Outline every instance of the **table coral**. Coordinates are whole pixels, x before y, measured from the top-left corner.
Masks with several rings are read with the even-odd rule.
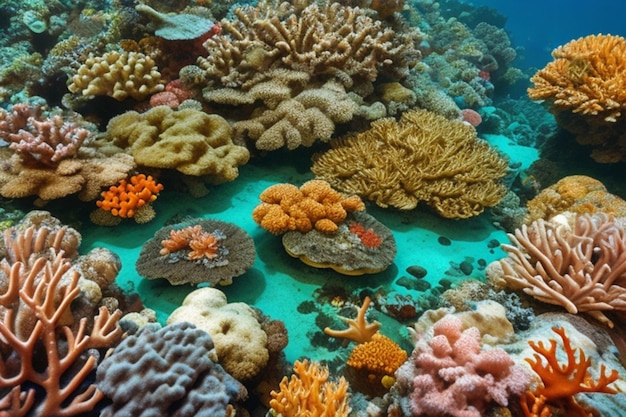
[[[624,116],[626,108],[626,78],[622,75],[626,69],[626,39],[620,36],[608,35],[590,35],[569,42],[555,49],[552,53],[554,60],[536,73],[531,79],[533,86],[528,89],[530,99],[546,101],[557,118],[559,125],[573,132],[580,144],[593,146],[591,157],[598,162],[613,163],[626,160],[626,140],[622,132],[626,120]]]
[[[274,234],[280,234],[295,230],[302,232],[307,232],[315,229],[325,233],[331,233],[337,230],[339,224],[344,221],[349,212],[365,210],[365,206],[359,197],[353,196],[345,198],[339,193],[331,188],[327,181],[312,180],[303,184],[300,188],[291,184],[276,184],[269,187],[260,194],[261,203],[254,209],[252,215],[254,220],[263,228]]]
[[[187,295],[180,307],[173,311],[167,320],[168,324],[188,322],[205,331],[210,335],[214,343],[218,363],[231,375],[238,380],[243,381],[252,379],[260,373],[266,365],[269,359],[268,338],[261,325],[261,317],[253,308],[242,302],[228,302],[226,296],[222,291],[212,288],[200,288]]]
[[[575,216],[560,215],[547,222],[540,219],[508,235],[511,244],[501,246],[509,256],[492,264],[488,269],[488,278],[495,285],[499,287],[505,286],[514,290],[521,290],[542,302],[563,306],[570,314],[585,313],[613,328],[613,321],[603,313],[608,310],[617,314],[626,310],[626,233],[622,224],[617,222],[610,216],[602,213],[592,215],[586,214]]]
[[[246,389],[216,363],[211,358],[214,347],[211,337],[205,332],[188,323],[180,323],[160,328],[155,324],[143,326],[136,334],[127,336],[98,367],[96,385],[111,402],[102,411],[100,416],[107,417],[130,415],[137,417],[159,416],[182,417],[226,417],[232,415],[228,410],[239,401],[244,399],[247,395]]]
[[[173,285],[208,283],[215,285],[228,285],[232,283],[233,278],[242,275],[251,268],[255,260],[256,252],[252,238],[242,229],[231,223],[207,219],[192,219],[159,229],[143,246],[136,262],[136,268],[140,275],[149,279],[165,278]]]
[[[125,52],[111,51],[96,57],[92,52],[72,77],[67,89],[72,93],[79,93],[84,97],[90,98],[100,95],[110,96],[116,100],[121,101],[129,97],[140,101],[153,94],[164,90],[164,83],[158,70],[152,58],[139,52]]]
[[[280,391],[272,391],[270,405],[272,413],[285,417],[296,417],[306,415],[318,417],[347,417],[350,412],[348,389],[349,385],[343,377],[336,382],[329,381],[329,369],[314,362],[304,360],[295,362],[293,367],[295,374],[289,379],[285,376],[280,383]]]
[[[159,183],[151,176],[147,176],[144,174],[132,175],[128,180],[124,179],[120,181],[118,185],[113,185],[106,191],[101,191],[101,199],[96,202],[97,207],[102,210],[110,212],[112,216],[123,218],[136,218],[135,220],[140,223],[144,223],[148,221],[153,217],[137,216],[139,210],[155,201],[159,192],[163,189],[163,185]]]
[[[106,135],[96,142],[101,148],[112,152],[116,149],[125,151],[132,155],[138,165],[156,168],[174,169],[186,175],[195,176],[205,176],[217,182],[234,180],[238,175],[238,166],[248,162],[249,152],[245,147],[232,144],[232,128],[225,119],[219,116],[192,109],[174,110],[166,106],[157,106],[144,113],[129,111],[110,120],[107,129]]]
[[[480,214],[485,208],[497,204],[507,191],[501,180],[506,175],[507,163],[487,142],[476,138],[476,132],[474,128],[458,120],[452,121],[425,110],[413,110],[403,114],[399,122],[393,119],[384,119],[373,122],[369,130],[349,137],[331,142],[332,148],[316,158],[311,169],[317,178],[327,181],[339,191],[361,195],[382,207],[390,206],[402,209],[414,209],[421,200],[446,218],[466,218]]]

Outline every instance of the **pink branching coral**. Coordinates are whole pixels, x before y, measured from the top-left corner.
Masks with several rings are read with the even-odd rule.
[[[413,416],[426,415],[430,416],[481,417],[493,402],[507,407],[510,397],[522,394],[530,382],[530,377],[520,366],[515,365],[511,357],[503,350],[498,348],[482,349],[481,335],[479,330],[474,327],[463,330],[463,324],[459,318],[449,314],[433,325],[434,335],[428,340],[420,340],[408,361],[397,372],[398,383],[409,384],[410,394],[409,408]]]
[[[43,118],[39,107],[34,107],[21,103],[13,106],[10,112],[0,109],[0,138],[10,143],[10,148],[23,157],[25,163],[55,167],[61,160],[74,157],[78,149],[89,135],[89,131],[65,120],[59,115]]]

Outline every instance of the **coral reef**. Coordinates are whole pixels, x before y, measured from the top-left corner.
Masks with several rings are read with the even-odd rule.
[[[270,405],[272,413],[285,417],[296,417],[304,415],[323,417],[347,417],[351,410],[349,405],[348,382],[342,377],[336,382],[329,381],[329,369],[314,362],[305,361],[295,361],[293,369],[295,373],[290,379],[284,377],[280,384],[280,392],[272,391]]]
[[[216,220],[204,219],[193,219],[164,227],[155,232],[154,236],[144,244],[136,262],[136,269],[141,276],[150,279],[164,278],[174,285],[209,283],[213,285],[228,285],[232,283],[232,279],[243,274],[252,267],[256,254],[253,240],[244,230],[233,224]],[[198,230],[202,235],[204,240],[194,241],[195,235],[192,230]],[[205,239],[208,234],[212,235],[214,239],[209,242]],[[214,246],[210,249],[204,245],[211,242]]]
[[[96,385],[112,403],[104,408],[100,415],[106,417],[121,415],[130,415],[141,417],[156,415],[166,415],[174,417],[226,417],[231,415],[233,405],[247,396],[245,388],[210,358],[214,348],[212,338],[205,332],[188,323],[179,323],[161,328],[157,325],[146,325],[135,334],[126,337],[98,367]]]
[[[617,314],[626,309],[626,288],[625,281],[626,233],[623,225],[604,213],[573,215],[559,215],[546,222],[540,218],[528,226],[524,225],[513,234],[508,234],[512,245],[502,245],[502,249],[509,255],[505,258],[490,264],[487,273],[489,280],[497,287],[507,287],[514,290],[521,290],[542,302],[563,306],[570,314],[585,313],[613,328],[613,321],[604,313],[610,311]]]
[[[174,110],[166,106],[157,106],[143,113],[131,111],[115,117],[108,123],[107,132],[104,137],[98,139],[97,144],[103,152],[113,153],[123,150],[132,155],[138,165],[153,168],[174,169],[186,175],[205,177],[214,182],[232,181],[238,176],[238,166],[248,162],[249,152],[245,147],[234,145],[231,138],[232,131],[227,121],[220,116],[207,114],[199,110],[189,109]]]
[[[306,233],[314,229],[324,233],[332,233],[338,229],[338,225],[345,220],[349,212],[360,211],[366,209],[359,196],[344,197],[339,193],[331,188],[327,181],[311,180],[303,184],[300,188],[291,184],[276,184],[267,188],[259,196],[262,202],[253,211],[252,216],[256,223],[273,234],[279,234],[295,230]]]
[[[555,49],[552,53],[554,60],[536,73],[531,79],[533,86],[528,89],[528,96],[534,100],[544,100],[550,107],[550,111],[554,113],[560,126],[574,133],[579,144],[592,146],[591,156],[596,162],[613,163],[626,160],[626,137],[623,133],[626,122],[624,111],[626,107],[625,79],[621,75],[626,68],[626,39],[620,36],[606,35],[589,35],[572,41]]]
[[[485,208],[497,204],[507,191],[500,181],[506,174],[507,162],[501,157],[484,141],[477,139],[474,128],[459,121],[451,121],[433,113],[422,110],[413,110],[403,114],[399,123],[393,119],[384,119],[373,122],[370,130],[331,143],[332,148],[315,159],[311,169],[318,178],[329,182],[331,186],[343,192],[361,195],[382,207],[390,206],[402,209],[414,209],[421,200],[433,208],[437,213],[447,218],[466,218],[480,214]]]
[[[174,310],[167,320],[168,324],[187,322],[191,323],[211,336],[214,344],[218,363],[231,375],[239,381],[250,380],[259,374],[267,364],[269,358],[268,343],[268,336],[262,328],[259,314],[252,308],[245,303],[237,302],[228,303],[226,296],[222,291],[212,288],[201,288],[191,292],[183,301],[181,306]]]

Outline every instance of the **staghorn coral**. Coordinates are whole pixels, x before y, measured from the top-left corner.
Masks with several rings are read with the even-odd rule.
[[[80,147],[90,134],[89,130],[83,128],[71,122],[64,120],[62,116],[56,115],[43,118],[41,107],[32,107],[24,103],[13,105],[10,112],[0,108],[0,138],[10,143],[9,147],[20,155],[25,164],[32,165],[40,165],[54,167],[58,165],[61,160],[75,157]]]
[[[234,302],[228,303],[226,295],[220,290],[212,288],[200,288],[189,293],[180,307],[173,311],[167,320],[168,324],[187,322],[208,333],[213,341],[218,363],[231,375],[239,381],[250,380],[259,374],[267,364],[269,358],[268,343],[268,338],[260,323],[260,317],[253,308],[243,302]]]
[[[502,245],[502,249],[507,253],[508,257],[489,265],[488,278],[497,286],[521,290],[542,302],[563,306],[570,314],[586,313],[612,328],[614,323],[605,315],[604,311],[620,312],[626,310],[626,233],[622,225],[605,213],[597,213],[593,215],[585,214],[574,216],[560,215],[548,221],[541,219],[535,221],[529,226],[524,225],[513,234],[508,234],[512,245]]]
[[[507,162],[502,158],[484,141],[477,139],[474,128],[459,121],[451,121],[433,113],[422,110],[413,110],[403,114],[399,122],[392,119],[384,119],[373,122],[368,131],[330,143],[332,148],[316,158],[311,169],[317,178],[327,181],[335,188],[343,192],[361,195],[382,207],[391,206],[402,209],[414,209],[420,201],[424,201],[441,215],[450,218],[466,218],[480,214],[486,207],[496,205],[507,191],[500,181],[506,174]]]
[[[360,343],[365,343],[371,341],[374,335],[377,334],[381,326],[381,322],[375,321],[368,323],[366,320],[365,316],[371,302],[370,296],[365,296],[362,306],[358,310],[356,319],[351,319],[340,316],[338,316],[341,320],[348,324],[349,328],[342,330],[337,330],[327,327],[324,329],[324,333],[335,338],[345,338]]]
[[[620,36],[606,35],[590,35],[572,41],[555,49],[552,53],[554,60],[536,73],[531,79],[533,86],[528,89],[530,99],[546,101],[555,115],[560,126],[574,133],[579,144],[592,146],[591,156],[595,161],[605,163],[613,163],[626,160],[626,137],[624,133],[626,102],[626,79],[623,75],[626,70],[626,39]]]
[[[297,360],[293,368],[295,374],[289,379],[285,376],[280,383],[280,391],[272,391],[270,403],[271,412],[284,417],[296,417],[305,415],[319,417],[347,417],[351,410],[349,406],[348,383],[343,377],[336,382],[328,382],[329,374],[328,368],[321,366],[315,362],[310,362],[306,360],[301,361]]]
[[[532,390],[527,390],[521,398],[521,407],[526,417],[537,417],[553,415],[557,409],[570,417],[587,417],[594,414],[581,406],[575,399],[574,395],[584,392],[596,392],[614,394],[618,392],[608,385],[620,378],[617,370],[612,370],[609,374],[605,374],[606,366],[602,363],[598,379],[596,382],[588,372],[592,361],[586,358],[583,348],[573,349],[571,342],[565,333],[565,329],[560,327],[553,327],[552,330],[560,336],[567,359],[567,363],[560,364],[557,357],[557,343],[554,339],[550,339],[550,347],[545,346],[542,341],[537,342],[529,341],[529,345],[536,352],[532,358],[526,358],[532,369],[541,379],[542,385]],[[547,360],[545,365],[543,359]]]
[[[348,212],[365,210],[365,206],[359,197],[353,196],[345,198],[339,193],[331,188],[327,182],[319,180],[312,180],[306,182],[299,188],[291,184],[276,184],[269,187],[260,194],[261,202],[253,211],[252,215],[255,222],[265,229],[274,234],[279,234],[295,230],[302,232],[307,232],[315,229],[325,233],[331,233],[337,230],[339,224],[345,220]]]
[[[175,169],[186,175],[201,176],[216,182],[233,181],[238,175],[238,166],[247,163],[250,154],[245,147],[234,145],[231,138],[232,131],[227,121],[220,116],[207,114],[201,111],[192,109],[174,110],[166,106],[157,106],[144,113],[130,111],[110,119],[105,136],[96,141],[101,150],[112,153],[121,149],[132,155],[138,165],[156,168]]]
[[[110,96],[116,100],[121,101],[129,97],[141,101],[151,94],[162,91],[164,86],[161,76],[152,58],[139,52],[124,52],[110,51],[98,57],[91,53],[72,77],[67,89],[72,93],[80,93],[83,97],[90,98],[100,95]]]
[[[144,174],[132,175],[128,180],[124,179],[120,181],[118,185],[113,185],[107,190],[101,192],[101,199],[96,202],[97,207],[102,210],[109,212],[113,217],[128,218],[133,218],[139,223],[144,223],[152,219],[154,216],[146,216],[145,206],[148,206],[157,199],[158,193],[163,189],[163,185],[157,182],[151,177]],[[137,216],[140,209],[144,212],[143,216]],[[96,215],[92,215],[92,220],[99,217]],[[154,214],[153,210],[149,211]]]
[[[232,279],[243,274],[252,267],[256,254],[253,240],[244,230],[233,224],[216,220],[204,219],[191,219],[180,223],[169,225],[156,231],[152,239],[148,240],[143,246],[136,262],[136,268],[140,275],[149,279],[165,278],[173,285],[208,283],[215,285],[228,285],[232,283]],[[217,247],[206,247],[207,240],[193,241],[194,235],[193,230],[198,230],[202,237],[210,234],[215,238]]]

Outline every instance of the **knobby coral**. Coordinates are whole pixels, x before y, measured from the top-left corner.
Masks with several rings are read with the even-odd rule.
[[[508,235],[512,245],[502,245],[503,250],[509,255],[495,264],[501,266],[502,274],[495,270],[490,270],[489,277],[497,286],[506,286],[515,290],[520,290],[543,302],[563,306],[571,315],[582,311],[613,328],[613,323],[603,311],[626,311],[626,233],[623,227],[610,216],[602,213],[592,215],[587,214],[572,216],[560,215],[549,221],[540,219]]]
[[[331,188],[327,181],[311,180],[303,184],[300,188],[291,184],[276,184],[269,187],[260,194],[261,202],[253,211],[252,215],[255,222],[265,229],[274,234],[280,234],[294,230],[305,232],[315,229],[327,233],[331,233],[337,230],[339,224],[344,221],[349,212],[365,210],[365,206],[358,196],[344,197],[339,193]]]
[[[394,372],[407,360],[407,353],[396,343],[390,338],[379,333],[375,333],[369,341],[356,345],[351,352],[346,364],[356,369],[364,371],[369,374],[373,374],[381,379],[385,376],[393,376]]]
[[[106,191],[101,192],[101,199],[96,202],[97,207],[102,210],[109,212],[113,217],[128,218],[134,218],[139,223],[144,223],[150,220],[154,217],[154,212],[151,208],[146,212],[146,207],[156,200],[159,192],[163,189],[163,185],[159,183],[151,176],[147,176],[144,174],[138,174],[130,177],[128,180],[124,179],[120,181],[118,185],[113,185]],[[91,217],[97,224],[98,216],[93,214]],[[136,214],[141,210],[143,214],[139,216]]]
[[[328,369],[314,362],[297,360],[293,368],[295,374],[289,379],[285,376],[280,383],[280,392],[271,391],[270,407],[274,413],[283,417],[313,416],[318,417],[347,417],[351,410],[348,403],[349,397],[348,392],[349,384],[343,377],[337,382],[328,381],[329,375]]]
[[[565,329],[560,327],[553,327],[552,330],[560,336],[567,359],[566,363],[560,364],[557,357],[557,343],[554,339],[550,339],[550,347],[545,346],[542,341],[537,342],[529,341],[529,345],[536,352],[533,357],[525,359],[541,379],[542,385],[534,390],[529,390],[521,397],[521,405],[526,417],[541,417],[554,415],[555,409],[565,413],[569,417],[585,417],[592,415],[576,401],[574,395],[583,392],[596,392],[613,394],[618,391],[608,386],[619,378],[619,373],[615,370],[606,375],[606,366],[602,363],[598,379],[595,382],[589,372],[591,360],[586,358],[584,350],[580,348],[575,349],[571,346],[571,342],[565,333]]]
[[[373,201],[381,207],[391,206],[402,209],[414,209],[420,201],[425,202],[443,216],[450,218],[465,218],[477,215],[487,207],[497,204],[507,191],[500,181],[506,174],[507,162],[484,141],[476,138],[476,130],[460,121],[451,121],[425,110],[413,110],[404,113],[400,121],[389,118],[374,121],[369,130],[344,139],[331,142],[332,148],[315,159],[312,170],[318,178],[329,182],[331,186],[342,192],[357,194]]]

